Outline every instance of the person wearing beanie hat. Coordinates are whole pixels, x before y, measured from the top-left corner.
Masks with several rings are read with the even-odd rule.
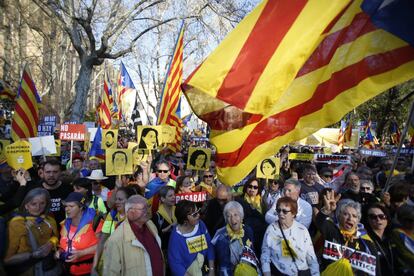
[[[86,204],[86,197],[81,193],[75,192],[71,192],[62,203],[65,207],[67,217],[62,223],[61,236],[59,244],[59,249],[56,256],[63,264],[67,274],[74,275],[81,275],[90,274],[92,267],[93,260],[102,226],[102,221],[95,222],[96,211],[92,208],[88,208]]]

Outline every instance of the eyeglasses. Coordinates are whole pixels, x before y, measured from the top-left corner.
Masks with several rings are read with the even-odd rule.
[[[379,219],[382,220],[386,220],[387,218],[385,214],[377,214],[379,215],[372,214],[368,214],[368,218],[371,220],[375,220]]]
[[[200,210],[202,209],[197,209],[196,211],[190,214],[188,214],[194,218],[195,218],[200,214]]]
[[[368,191],[371,190],[371,187],[360,187],[360,190],[364,191]]]
[[[168,170],[157,170],[158,173],[167,173],[170,171]]]
[[[248,188],[256,190],[260,187],[257,186],[251,185],[248,185]]]
[[[277,208],[276,211],[278,213],[288,214],[288,213],[292,211],[290,210],[289,210]]]
[[[214,176],[212,175],[205,175],[202,177],[207,178],[212,178]]]
[[[330,178],[334,177],[332,176],[334,175],[323,175],[323,177]]]

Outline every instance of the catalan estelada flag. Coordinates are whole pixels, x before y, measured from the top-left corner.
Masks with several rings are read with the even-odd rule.
[[[226,184],[233,185],[245,177],[259,161],[273,154],[283,145],[306,137],[321,128],[339,121],[343,116],[357,106],[387,89],[414,77],[414,19],[412,15],[414,1],[402,1],[359,0],[351,1],[298,1],[277,0],[265,1],[256,8],[189,77],[183,86],[194,112],[211,126],[211,141],[217,148],[216,163],[220,180]]]
[[[105,71],[104,85],[104,89],[103,93],[99,110],[99,122],[100,124],[103,129],[107,129],[111,128],[112,123],[112,119],[111,112],[113,109],[113,99],[111,85],[107,75]]]
[[[371,118],[370,120],[369,118],[364,127],[364,130],[365,134],[363,138],[363,147],[371,149],[374,149],[375,147],[375,139],[373,135],[372,136],[371,127]]]
[[[37,137],[37,129],[39,121],[39,114],[38,105],[41,101],[36,89],[35,85],[29,73],[26,68],[23,71],[23,72],[15,104],[15,109],[14,113],[12,117],[12,124],[11,135],[13,140],[16,141],[22,138]]]
[[[180,106],[181,88],[183,69],[183,40],[184,24],[182,24],[176,44],[167,73],[161,96],[160,101],[157,119],[157,125],[168,125],[176,127],[175,143],[167,145],[174,152],[180,151],[181,147],[181,133],[183,125],[180,115]]]
[[[135,88],[135,87],[129,74],[123,62],[121,62],[120,68],[120,72],[118,78],[118,91],[117,95],[118,99],[118,106],[117,106],[119,114],[119,120],[121,120],[125,121],[124,113],[125,111],[123,105],[124,97],[129,93],[130,93],[134,92]]]
[[[102,129],[99,125],[89,152],[89,159],[97,159],[100,163],[105,162],[105,151],[101,148],[102,138]]]

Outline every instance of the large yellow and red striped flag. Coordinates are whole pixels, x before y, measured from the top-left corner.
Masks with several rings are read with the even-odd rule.
[[[174,152],[178,152],[181,148],[181,133],[183,124],[179,114],[180,112],[180,106],[181,88],[183,69],[183,38],[184,24],[182,24],[171,61],[167,72],[165,81],[161,96],[160,101],[157,119],[157,125],[168,125],[176,127],[175,143],[169,144],[168,147]]]
[[[348,1],[296,1],[278,0],[264,2],[256,8],[188,79],[184,85],[190,104],[199,117],[208,122],[213,131],[211,141],[217,148],[217,167],[220,180],[229,185],[237,183],[253,169],[259,161],[275,153],[284,144],[302,139],[323,127],[336,122],[355,107],[392,86],[408,80],[414,76],[414,49],[405,41],[414,38],[410,16],[402,20],[401,14],[408,16],[413,7],[398,8],[398,11],[392,10],[395,2],[412,5],[406,1],[394,1],[390,4],[379,0],[365,1],[351,1],[343,11],[339,3],[344,4]],[[411,35],[400,35],[404,40],[390,33],[396,29],[401,33],[410,31]],[[387,28],[385,21],[400,24],[395,28]],[[268,46],[277,41],[276,45]]]
[[[106,72],[105,71],[104,85],[104,89],[102,99],[100,104],[99,113],[99,122],[102,128],[103,129],[107,129],[111,128],[112,122],[112,118],[111,113],[113,109],[113,99],[111,85],[108,77]]]
[[[17,99],[15,105],[15,109],[14,113],[12,117],[12,124],[11,135],[13,140],[16,141],[22,138],[37,137],[37,129],[39,121],[39,116],[38,103],[41,102],[34,83],[29,73],[25,68],[23,71],[21,82],[18,91]]]

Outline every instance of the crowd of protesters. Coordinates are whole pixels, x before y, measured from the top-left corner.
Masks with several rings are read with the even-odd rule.
[[[232,187],[221,184],[218,179],[214,160],[207,171],[193,171],[185,169],[186,152],[170,153],[152,151],[147,160],[136,167],[132,175],[106,176],[104,165],[80,152],[73,153],[72,166],[65,166],[63,158],[53,157],[42,158],[29,170],[13,170],[5,163],[0,166],[0,233],[1,275],[240,275],[370,275],[414,275],[414,177],[410,170],[411,158],[400,157],[395,171],[390,175],[392,158],[364,157],[351,150],[344,152],[352,157],[349,165],[326,164],[288,160],[289,146],[274,155],[281,158],[280,175],[275,179],[257,179],[255,169],[240,183]],[[204,202],[177,201],[176,194],[202,192],[208,194]],[[385,182],[391,177],[390,188],[385,190]],[[358,254],[361,263],[352,263]],[[118,147],[126,147],[121,138]],[[61,156],[68,156],[64,150]]]

